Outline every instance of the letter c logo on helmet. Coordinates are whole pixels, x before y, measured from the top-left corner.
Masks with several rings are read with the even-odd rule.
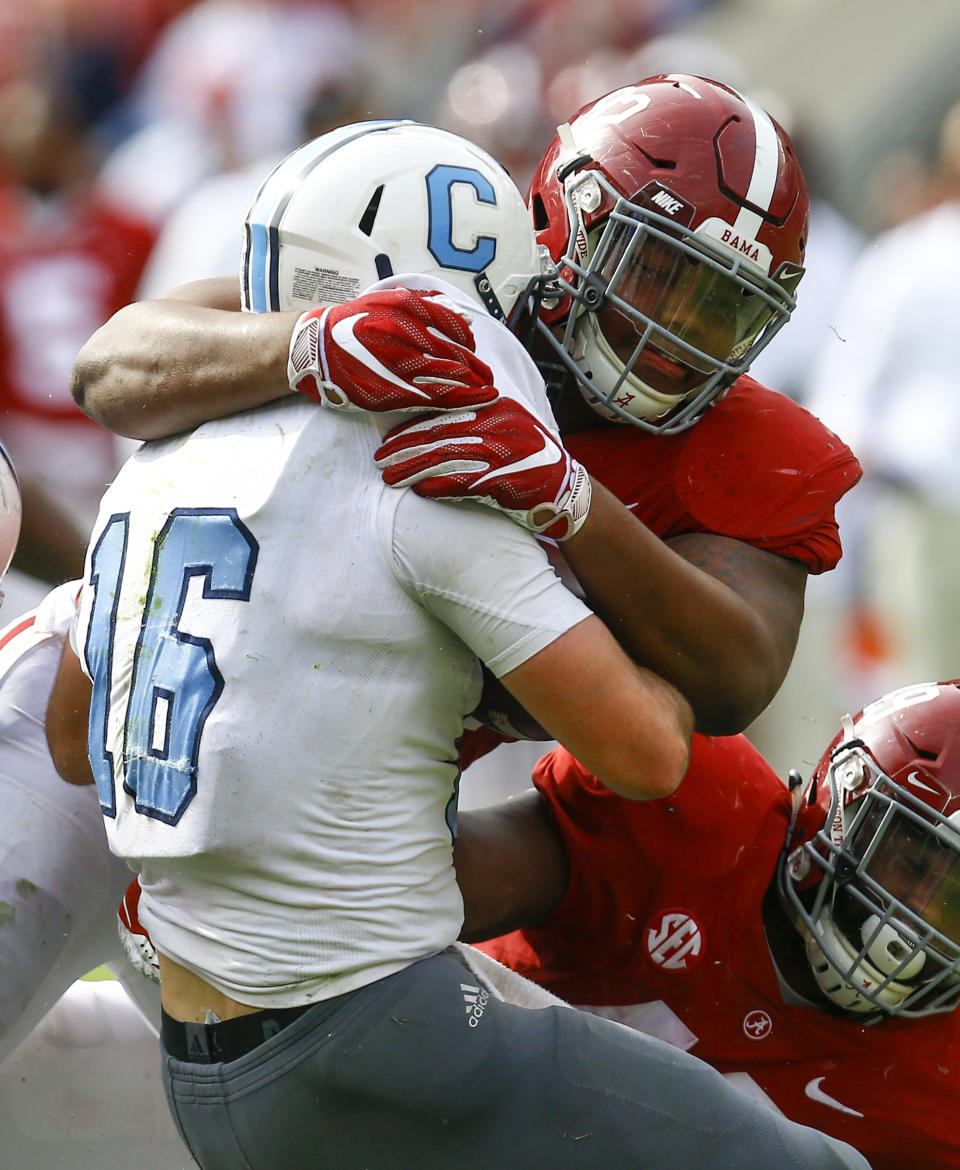
[[[454,242],[455,229],[453,208],[454,188],[466,186],[472,190],[478,202],[496,205],[496,196],[492,184],[477,169],[439,165],[427,175],[426,182],[428,197],[428,249],[441,267],[479,273],[489,266],[496,254],[496,239],[490,235],[479,236],[472,249],[459,248]]]

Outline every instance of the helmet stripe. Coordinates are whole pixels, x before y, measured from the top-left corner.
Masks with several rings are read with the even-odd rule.
[[[769,210],[775,189],[779,170],[780,146],[775,126],[767,113],[748,99],[741,95],[754,120],[755,140],[754,166],[745,199],[754,207]],[[734,224],[734,231],[741,235],[755,240],[764,220],[757,212],[741,206]]]
[[[362,123],[358,132],[344,137],[331,146],[327,134],[316,140],[312,152],[309,144],[296,150],[278,165],[261,186],[250,207],[245,226],[244,253],[241,264],[245,307],[257,312],[275,311],[280,308],[279,285],[279,229],[286,209],[299,184],[318,165],[342,147],[370,133],[386,130],[402,124],[397,119]]]

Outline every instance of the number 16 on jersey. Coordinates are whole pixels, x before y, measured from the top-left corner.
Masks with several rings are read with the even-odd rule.
[[[118,645],[118,612],[129,569],[127,562],[130,514],[111,515],[92,552],[90,584],[94,594],[83,655],[93,680],[88,747],[103,815],[116,817],[116,746],[122,745],[121,780],[138,813],[176,825],[195,794],[198,756],[204,727],[225,686],[211,641],[180,628],[188,594],[209,600],[249,601],[259,545],[233,508],[179,508],[172,511],[154,539],[147,586],[142,598],[139,627],[133,645]],[[111,709],[125,702],[124,712]]]

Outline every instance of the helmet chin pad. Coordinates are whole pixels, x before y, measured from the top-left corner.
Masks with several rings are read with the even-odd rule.
[[[603,417],[610,419],[622,418],[619,414],[609,409],[607,402],[613,400],[626,413],[636,419],[662,419],[698,391],[699,387],[678,394],[668,394],[655,389],[631,371],[626,371],[599,328],[595,315],[588,313],[580,316],[575,329],[578,364],[589,376],[590,386],[580,383],[581,389],[588,404]]]
[[[803,931],[807,958],[819,989],[833,1003],[844,1010],[856,1013],[874,1012],[879,1008],[895,1010],[916,990],[908,981],[919,975],[927,959],[922,950],[905,955],[906,948],[899,933],[875,915],[868,916],[860,928],[867,954],[862,955],[836,927],[829,911],[823,911],[817,921],[818,937],[807,931]],[[890,979],[893,973],[900,975],[904,981]]]

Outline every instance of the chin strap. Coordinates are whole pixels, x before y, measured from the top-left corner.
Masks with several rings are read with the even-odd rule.
[[[809,793],[809,803],[814,803],[816,798],[816,788],[813,775],[805,782],[797,769],[791,769],[788,773],[787,786],[791,803],[791,812],[784,845],[785,851],[790,849],[800,812]]]

